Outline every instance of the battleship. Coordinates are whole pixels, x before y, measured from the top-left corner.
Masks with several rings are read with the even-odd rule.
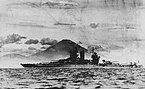
[[[115,63],[111,61],[102,60],[102,62],[98,62],[100,61],[100,56],[95,52],[92,53],[94,54],[90,57],[93,59],[89,60],[91,59],[86,59],[85,57],[85,53],[88,53],[88,50],[85,48],[70,40],[65,39],[59,42],[54,45],[51,46],[46,50],[40,53],[34,54],[38,56],[38,55],[42,55],[42,53],[44,57],[45,52],[47,56],[50,54],[55,51],[59,53],[63,51],[64,53],[64,51],[69,53],[69,57],[64,59],[60,59],[52,62],[38,63],[29,63],[25,64],[21,63],[22,66],[24,67],[28,67],[30,68],[35,67],[39,68],[40,67],[48,67],[46,68],[53,67],[60,67],[75,68],[73,67],[78,68],[86,68],[90,67],[88,68],[104,67],[114,67],[114,68],[116,67],[121,68],[119,67],[124,68],[124,67],[135,68],[142,68],[142,65],[139,65],[136,63],[125,64]],[[53,51],[52,50],[53,48]]]
[[[58,61],[46,63],[29,64],[20,64],[24,67],[59,67],[68,65],[81,64],[86,64],[91,63],[87,60],[85,60],[85,52],[89,51],[85,48],[79,45],[72,41],[67,39],[63,39],[63,40],[51,46],[45,50],[39,53],[37,53],[31,56],[33,57],[37,57],[38,59],[38,56],[42,57],[46,56],[44,57],[50,58],[53,54],[54,58],[57,54],[66,55],[66,53],[69,57],[70,58],[62,59],[58,60]],[[78,57],[78,52],[80,55],[80,57]]]
[[[24,64],[20,64],[25,68],[43,68],[41,67],[48,68],[58,68],[56,67],[61,68],[143,68],[143,67],[142,65],[134,64],[126,64],[112,63],[111,61],[107,61],[103,63],[95,64],[93,63],[89,60],[85,60],[82,62],[76,61],[78,62],[71,61],[71,59],[69,58],[67,59],[62,59],[55,62],[38,63],[30,64],[32,63]]]

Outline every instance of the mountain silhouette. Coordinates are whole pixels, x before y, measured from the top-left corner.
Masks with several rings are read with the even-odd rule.
[[[87,52],[87,49],[83,48],[85,47],[82,47],[74,42],[70,40],[66,39],[62,40],[56,44],[51,46],[45,50],[35,54],[30,57],[34,57],[38,59],[45,59],[50,60],[59,59],[66,58],[70,56],[70,52],[72,52],[74,50],[78,50],[78,52],[83,51]]]

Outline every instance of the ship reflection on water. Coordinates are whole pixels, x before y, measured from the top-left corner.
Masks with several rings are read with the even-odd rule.
[[[125,89],[144,89],[145,87],[145,71],[144,69],[140,69],[126,68],[128,69],[120,68],[76,68],[32,68],[22,68],[18,69],[0,69],[0,88],[29,88],[27,89],[34,88],[38,88],[57,89],[97,89],[118,89],[116,88]]]

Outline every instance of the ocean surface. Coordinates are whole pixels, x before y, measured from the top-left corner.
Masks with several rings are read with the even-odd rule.
[[[109,68],[65,68],[18,68],[14,69],[7,68],[3,69],[0,69],[0,89],[6,88],[5,89],[9,88],[26,89],[36,89],[40,88],[55,89],[145,89],[145,69],[133,69]]]

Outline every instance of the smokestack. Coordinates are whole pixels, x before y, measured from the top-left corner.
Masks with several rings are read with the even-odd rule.
[[[85,59],[85,52],[84,51],[80,51],[80,59],[83,60]]]

